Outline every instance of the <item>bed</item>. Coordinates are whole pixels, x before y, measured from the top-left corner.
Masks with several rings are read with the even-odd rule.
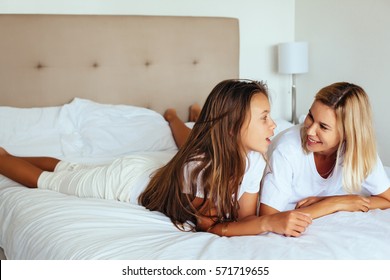
[[[168,126],[161,114],[167,107],[176,107],[181,118],[186,119],[189,105],[195,102],[202,103],[214,85],[221,80],[239,77],[239,22],[233,18],[133,16],[53,15],[0,15],[0,106],[0,146],[17,155],[45,155],[88,164],[103,164],[123,155],[135,154],[156,159],[156,164],[162,164],[175,153],[176,148]],[[365,213],[341,212],[317,219],[300,238],[290,238],[271,233],[254,236],[226,238],[203,232],[180,232],[162,213],[152,212],[137,204],[136,199],[147,181],[149,173],[145,171],[143,179],[129,191],[131,195],[128,202],[90,198],[81,198],[52,191],[29,189],[0,176],[0,245],[6,259],[33,260],[112,260],[190,260],[255,259],[271,260],[344,259],[390,259],[390,210],[376,210]],[[277,132],[289,126],[287,121],[277,120],[279,126]]]

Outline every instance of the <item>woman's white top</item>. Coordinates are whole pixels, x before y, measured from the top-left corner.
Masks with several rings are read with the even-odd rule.
[[[295,208],[297,202],[305,198],[312,196],[327,196],[347,194],[342,187],[342,168],[343,158],[339,158],[339,165],[335,167],[332,173],[325,180],[317,171],[313,153],[306,154],[303,150],[301,144],[300,129],[301,125],[297,125],[286,130],[277,135],[273,141],[268,151],[269,157],[269,169],[266,174],[262,185],[261,196],[261,202],[271,207],[280,211],[290,210]],[[387,176],[382,163],[378,156],[377,164],[371,173],[362,184],[362,189],[360,194],[367,196],[380,194],[387,190],[390,186],[390,182]]]

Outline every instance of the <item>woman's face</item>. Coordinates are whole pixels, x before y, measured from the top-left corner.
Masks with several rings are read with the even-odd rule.
[[[330,155],[337,151],[340,140],[340,136],[337,128],[335,111],[331,108],[316,100],[312,105],[306,118],[304,122],[304,126],[307,133],[306,146],[309,151],[326,155]]]
[[[253,95],[250,105],[250,110],[247,115],[243,125],[241,129],[241,137],[243,145],[247,152],[252,151],[256,151],[264,154],[267,150],[269,145],[271,142],[269,138],[274,135],[274,130],[276,125],[270,116],[270,106],[269,102],[267,98],[264,94],[261,93]]]

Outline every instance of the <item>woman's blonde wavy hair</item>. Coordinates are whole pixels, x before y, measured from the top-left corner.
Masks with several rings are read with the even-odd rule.
[[[210,213],[213,207],[218,211],[212,218],[217,222],[238,220],[238,189],[244,175],[246,167],[246,155],[241,138],[241,128],[245,120],[249,116],[251,99],[256,94],[264,94],[268,99],[268,90],[266,85],[261,82],[246,80],[225,80],[216,85],[209,95],[201,111],[199,118],[195,124],[186,142],[166,165],[156,171],[146,189],[139,198],[140,204],[153,211],[160,211],[169,217],[176,227],[182,230],[186,230],[185,224],[192,230],[196,230],[197,218],[202,213]],[[189,178],[190,184],[190,193],[183,192],[184,180],[184,167],[193,161],[199,163],[192,171]],[[197,184],[199,177],[205,194],[202,204],[196,208],[191,204],[197,193]]]
[[[336,166],[338,166],[340,155],[344,155],[343,166],[343,186],[346,192],[351,193],[359,193],[361,189],[361,184],[371,172],[375,165],[377,160],[377,151],[372,120],[372,113],[368,95],[360,86],[345,82],[338,82],[323,88],[316,94],[315,100],[335,110],[337,127],[341,139],[338,149]],[[302,127],[301,132],[303,149],[307,152],[306,144],[307,138],[306,129]]]

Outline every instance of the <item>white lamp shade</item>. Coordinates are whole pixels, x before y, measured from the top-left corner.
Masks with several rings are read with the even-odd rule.
[[[308,42],[290,42],[288,43],[283,43],[278,45],[278,69],[279,73],[290,74],[295,74],[304,73],[308,72]]]

